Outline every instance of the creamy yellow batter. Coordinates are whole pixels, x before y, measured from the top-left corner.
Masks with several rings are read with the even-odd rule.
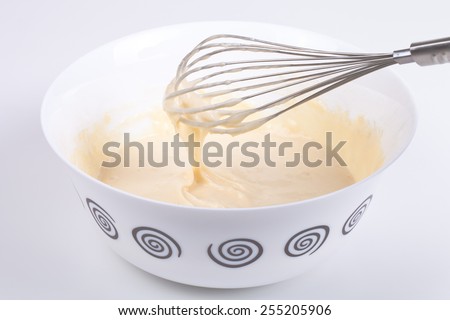
[[[379,132],[362,117],[351,119],[345,112],[329,111],[318,102],[310,102],[288,112],[256,129],[234,137],[228,135],[214,134],[202,135],[203,143],[215,141],[226,147],[232,142],[242,143],[249,141],[262,142],[267,133],[271,133],[271,140],[279,144],[289,141],[293,143],[293,148],[286,149],[284,157],[277,156],[278,148],[272,148],[271,159],[277,164],[273,168],[264,162],[264,148],[251,148],[260,158],[259,165],[250,168],[241,166],[241,161],[247,162],[251,161],[237,148],[232,149],[231,166],[226,166],[225,157],[220,158],[223,162],[219,167],[209,167],[201,164],[199,168],[194,168],[188,164],[184,167],[176,166],[170,152],[168,166],[159,168],[153,167],[146,162],[144,167],[140,167],[137,148],[132,149],[130,167],[124,167],[123,163],[115,168],[102,167],[102,162],[111,160],[102,151],[103,145],[109,141],[123,142],[123,134],[132,131],[131,140],[140,142],[145,146],[148,141],[154,142],[154,158],[162,159],[162,141],[172,141],[176,132],[170,118],[162,109],[126,119],[120,124],[111,124],[111,115],[105,115],[104,119],[80,133],[77,148],[72,158],[75,164],[90,175],[109,185],[133,194],[156,200],[178,204],[205,207],[253,207],[280,204],[312,198],[341,189],[368,176],[382,165],[383,161]],[[347,141],[339,153],[348,166],[341,166],[335,160],[330,167],[325,165],[325,148],[321,150],[310,149],[309,158],[314,161],[323,160],[324,164],[317,167],[308,167],[303,162],[294,167],[287,167],[285,163],[294,159],[293,152],[302,152],[302,146],[309,141],[315,141],[325,146],[326,132],[331,132],[334,144],[340,141]],[[180,155],[187,162],[188,154],[185,149]],[[123,144],[116,150],[123,156]],[[146,127],[137,133],[135,127]],[[196,159],[200,160],[201,153],[197,152]]]

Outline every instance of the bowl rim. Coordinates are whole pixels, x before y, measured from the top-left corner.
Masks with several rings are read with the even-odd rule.
[[[111,186],[89,175],[80,169],[67,159],[53,144],[44,119],[47,106],[53,88],[67,71],[90,54],[103,48],[125,40],[132,37],[151,32],[161,32],[172,29],[182,29],[196,26],[216,24],[217,25],[235,25],[240,24],[244,25],[263,26],[266,28],[281,28],[290,29],[295,32],[304,32],[321,38],[327,40],[358,48],[352,44],[327,35],[305,29],[287,25],[252,21],[226,20],[208,20],[167,25],[148,29],[133,33],[116,39],[103,44],[89,51],[71,63],[61,71],[48,88],[44,96],[40,112],[40,121],[41,129],[49,146],[64,163],[74,172],[81,175],[82,177],[99,186],[126,197],[130,197],[136,200],[158,205],[199,212],[212,211],[219,213],[228,212],[250,212],[264,210],[282,209],[288,207],[303,205],[312,203],[336,196],[342,193],[350,191],[364,184],[378,176],[395,162],[405,151],[411,143],[417,130],[418,120],[417,108],[410,90],[407,86],[403,78],[396,72],[391,69],[384,69],[383,71],[399,81],[399,83],[410,102],[408,107],[412,116],[412,125],[411,131],[404,144],[397,152],[397,154],[368,176],[343,188],[318,196],[302,200],[265,206],[226,208],[201,207],[171,203],[152,199],[137,195]]]

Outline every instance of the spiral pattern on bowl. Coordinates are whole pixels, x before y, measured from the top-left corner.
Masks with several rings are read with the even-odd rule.
[[[156,258],[163,259],[167,259],[171,258],[174,254],[179,257],[181,256],[181,248],[177,242],[171,237],[167,234],[161,231],[154,228],[146,227],[138,227],[132,230],[132,234],[135,240],[140,247],[146,252],[152,256]]]
[[[299,232],[292,236],[288,241],[285,246],[285,252],[288,256],[293,257],[297,257],[302,256],[307,254],[310,255],[317,251],[323,244],[326,240],[328,236],[329,232],[329,227],[324,225],[320,225]]]
[[[350,216],[346,221],[342,229],[342,235],[346,235],[353,230],[356,225],[359,221],[366,210],[372,199],[373,195],[371,195],[363,201],[358,207]]]
[[[256,241],[251,239],[241,238],[236,239],[232,239],[224,242],[219,245],[217,249],[214,249],[212,243],[208,248],[208,254],[211,259],[218,264],[225,267],[232,268],[237,268],[245,266],[250,264],[256,261],[261,256],[263,252],[263,247]]]
[[[90,198],[86,198],[86,203],[94,219],[101,229],[106,235],[112,239],[117,239],[119,235],[117,230],[114,224],[115,221],[103,208]]]

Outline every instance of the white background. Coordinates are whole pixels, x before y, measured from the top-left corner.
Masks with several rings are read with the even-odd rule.
[[[134,32],[163,25],[202,20],[250,20],[283,24],[311,30],[338,38],[370,51],[389,51],[406,47],[413,41],[450,36],[450,3],[446,0],[410,1],[374,0],[306,1],[295,0],[249,1],[240,0],[206,1],[115,1],[111,0],[71,1],[46,0],[34,1],[14,1],[0,0],[0,298],[147,299],[291,299],[407,299],[450,298],[450,102],[450,65],[422,68],[411,65],[393,67],[405,80],[412,92],[419,110],[419,127],[412,145],[397,162],[385,172],[378,192],[369,210],[352,234],[352,240],[319,267],[297,278],[273,285],[258,288],[235,290],[216,290],[191,287],[162,280],[137,269],[113,253],[102,241],[102,235],[83,210],[62,163],[47,146],[40,128],[39,112],[44,93],[54,78],[72,61],[103,43]]]

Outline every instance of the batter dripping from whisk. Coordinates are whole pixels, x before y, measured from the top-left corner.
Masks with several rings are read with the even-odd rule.
[[[179,167],[172,157],[166,167],[138,166],[138,157],[133,158],[129,167],[119,166],[109,169],[98,164],[106,158],[101,152],[103,143],[127,131],[126,126],[114,131],[104,121],[80,134],[80,147],[73,160],[80,168],[102,181],[114,187],[151,199],[178,204],[205,207],[254,207],[280,204],[309,199],[341,189],[370,175],[383,164],[383,156],[378,132],[362,117],[351,119],[343,112],[329,110],[317,101],[312,100],[270,119],[259,122],[257,115],[252,122],[254,106],[235,96],[233,90],[224,91],[218,96],[201,95],[197,90],[183,92],[184,88],[192,88],[192,84],[178,76],[168,87],[163,110],[130,119],[128,124],[130,129],[138,126],[137,122],[150,117],[153,125],[140,138],[144,145],[149,138],[154,141],[171,141],[178,132],[185,141],[193,133],[194,140],[204,146],[210,141],[226,148],[234,143],[241,145],[262,142],[268,133],[275,146],[269,155],[273,164],[262,160],[268,156],[265,148],[255,147],[250,151],[260,160],[247,167],[249,150],[238,150],[227,156],[227,163],[217,166],[206,165],[202,155],[202,148],[197,148],[194,157],[200,166]],[[340,154],[347,165],[343,166],[337,162],[327,165],[325,148],[326,132],[331,132],[335,141],[347,141]],[[325,146],[321,149],[313,148],[308,157],[323,164],[318,166],[309,166],[302,163],[292,167],[286,164],[287,159],[293,159],[302,146],[311,142]],[[236,116],[221,112],[223,106],[231,107]],[[220,124],[224,118],[226,122],[225,132],[236,135],[221,134]],[[280,146],[291,142],[292,148],[284,149],[280,158]],[[212,108],[204,112],[191,112],[206,105]],[[279,101],[278,106],[283,110],[285,103],[293,101]],[[283,83],[283,76],[273,84]],[[207,123],[215,123],[209,128]],[[188,158],[186,153],[181,157]]]
[[[333,52],[309,49],[233,35],[215,35],[204,40],[182,60],[175,78],[167,92],[164,107],[175,125],[175,130],[168,115],[161,111],[141,116],[147,121],[151,117],[152,127],[140,137],[144,143],[149,137],[155,141],[171,141],[178,130],[185,138],[192,133],[202,145],[212,141],[224,146],[236,143],[263,141],[266,134],[270,133],[273,141],[279,146],[290,141],[295,147],[287,151],[286,158],[292,157],[296,147],[312,141],[323,145],[326,132],[332,132],[335,141],[348,141],[340,154],[348,165],[287,166],[284,159],[273,157],[276,161],[274,166],[262,162],[250,167],[243,166],[245,153],[232,154],[233,166],[206,166],[199,148],[194,158],[200,163],[199,167],[179,167],[171,160],[166,167],[138,166],[138,159],[134,158],[130,167],[118,166],[111,168],[101,167],[105,157],[101,152],[103,144],[128,130],[126,126],[111,129],[107,120],[81,132],[79,147],[73,158],[74,163],[87,173],[112,186],[148,198],[177,204],[207,207],[253,207],[280,204],[312,198],[343,188],[368,176],[383,164],[379,133],[362,117],[350,119],[347,113],[328,110],[314,99],[322,94],[364,75],[392,65],[415,62],[422,66],[449,62],[450,50],[450,38],[411,44],[410,48],[383,54],[366,54]],[[310,156],[317,160],[325,160],[323,150],[318,150]],[[128,121],[129,128],[135,128],[141,119],[134,117]],[[254,149],[253,153],[261,159],[266,156],[261,149]],[[232,54],[230,59],[209,60],[223,54]],[[271,95],[276,92],[280,94],[273,99],[263,98],[267,94]],[[218,133],[240,134],[235,137]],[[255,99],[258,103],[242,105]],[[255,53],[263,54],[262,58],[256,58]]]

